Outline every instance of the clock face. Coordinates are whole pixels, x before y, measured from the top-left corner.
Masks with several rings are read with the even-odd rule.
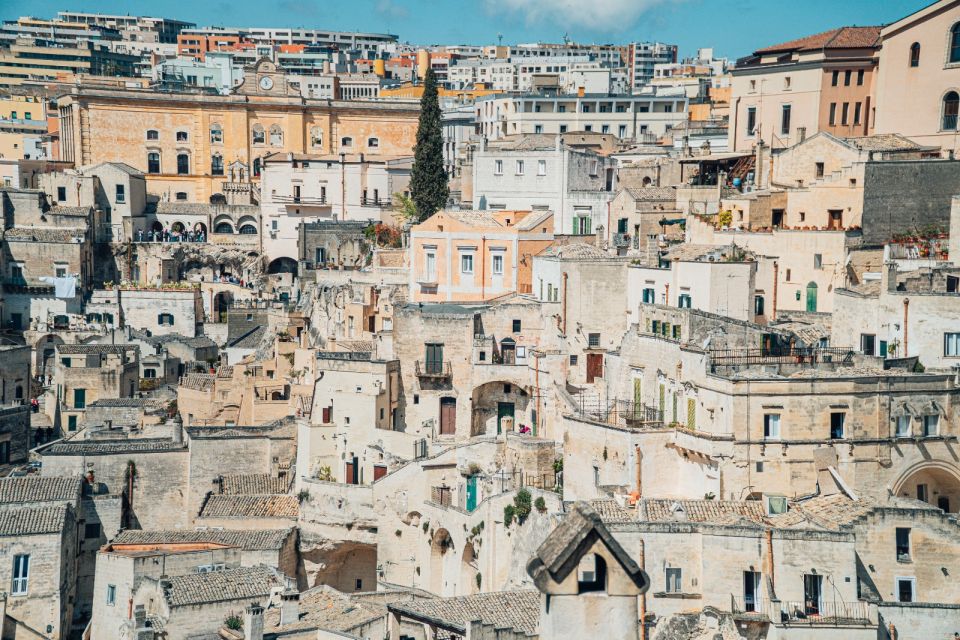
[[[259,82],[259,86],[264,90],[269,90],[273,88],[274,84],[272,77],[267,76],[263,76]]]

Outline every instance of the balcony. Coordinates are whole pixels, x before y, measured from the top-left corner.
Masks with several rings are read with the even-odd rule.
[[[452,368],[450,361],[421,361],[417,360],[415,364],[415,373],[418,378],[431,379],[448,379],[452,377]]]
[[[272,195],[272,200],[277,203],[299,205],[322,206],[328,205],[327,199],[325,196],[317,197],[312,197],[289,195]]]
[[[631,238],[630,234],[622,233],[616,233],[613,240],[614,247],[619,248],[629,248],[631,243],[630,242]]]

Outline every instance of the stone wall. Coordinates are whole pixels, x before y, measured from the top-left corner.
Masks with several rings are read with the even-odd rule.
[[[960,194],[960,161],[925,160],[921,161],[889,161],[868,163],[865,168],[863,216],[864,244],[877,245],[890,241],[893,235],[927,228],[934,225],[946,230],[950,225],[951,202],[954,195]]]

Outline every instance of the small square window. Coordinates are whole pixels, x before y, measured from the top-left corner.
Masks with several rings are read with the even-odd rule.
[[[588,346],[592,348],[600,347],[600,333],[588,333]]]
[[[576,355],[570,355],[569,358],[569,362],[570,366],[577,366],[578,362],[578,356]]]

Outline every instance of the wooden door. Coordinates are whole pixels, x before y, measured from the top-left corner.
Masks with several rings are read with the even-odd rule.
[[[357,463],[356,458],[354,458],[347,462],[346,461],[345,470],[345,483],[350,484],[357,484]]]
[[[587,353],[587,370],[586,379],[587,383],[592,383],[597,378],[603,378],[603,353]]]
[[[456,428],[456,398],[444,397],[440,399],[440,435],[454,435]]]
[[[387,467],[383,465],[375,465],[373,469],[374,474],[373,481],[375,482],[387,475]]]

